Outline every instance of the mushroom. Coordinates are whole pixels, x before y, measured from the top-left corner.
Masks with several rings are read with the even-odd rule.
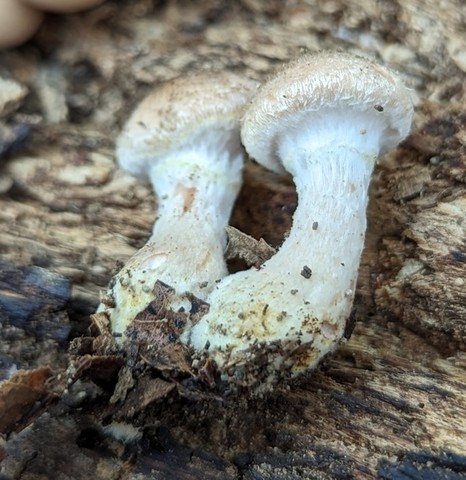
[[[344,336],[346,322],[350,316],[366,229],[366,211],[371,174],[378,156],[395,147],[409,132],[413,111],[411,93],[392,72],[368,60],[345,53],[323,53],[302,57],[282,70],[259,90],[243,117],[241,133],[243,143],[250,156],[265,167],[280,173],[287,171],[293,176],[298,196],[298,204],[290,233],[277,253],[259,268],[236,273],[223,279],[208,298],[210,309],[192,329],[188,342],[200,358],[215,362],[223,380],[235,387],[256,385],[257,391],[266,391],[278,378],[296,376],[314,368],[324,355],[334,350]]]
[[[23,5],[19,0],[2,0],[1,4],[0,27],[0,49],[16,47],[30,39],[38,30],[43,20],[44,14],[38,10],[28,5]]]
[[[39,10],[61,14],[75,13],[78,12],[93,8],[102,3],[105,0],[69,0],[65,1],[61,0],[21,0],[22,4],[28,5]]]
[[[168,285],[175,290],[172,309],[189,308],[190,304],[186,291],[202,300],[212,290],[216,282],[228,273],[223,253],[226,243],[225,229],[241,183],[244,151],[240,141],[240,118],[246,105],[257,88],[257,82],[229,72],[216,73],[200,73],[174,79],[159,86],[140,103],[126,124],[117,142],[116,155],[119,165],[133,175],[150,179],[158,200],[158,213],[151,237],[146,245],[136,253],[113,279],[98,311],[107,313],[114,336],[121,336],[137,314],[143,310],[154,298],[154,284],[158,281]]]

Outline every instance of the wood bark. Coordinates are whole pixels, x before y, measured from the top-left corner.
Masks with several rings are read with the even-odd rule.
[[[28,371],[0,384],[0,408],[10,408],[9,420],[0,411],[0,478],[30,479],[55,478],[187,479],[410,478],[461,478],[466,475],[466,244],[466,176],[466,13],[461,0],[435,2],[431,0],[333,1],[301,0],[294,2],[252,0],[191,2],[138,0],[118,2],[109,0],[93,11],[77,15],[49,17],[32,43],[0,54],[3,97],[0,102],[0,245],[2,268],[0,300],[25,306],[22,315],[0,306],[0,381],[10,377],[17,368]],[[317,371],[297,384],[281,385],[268,399],[188,399],[167,388],[165,402],[154,402],[162,386],[149,383],[144,393],[155,406],[140,425],[134,416],[135,430],[117,424],[117,408],[110,409],[106,383],[80,380],[68,388],[63,374],[68,364],[66,333],[70,340],[86,333],[101,293],[115,271],[148,239],[157,210],[150,187],[115,168],[113,154],[115,137],[132,108],[158,82],[195,69],[232,69],[261,81],[298,53],[335,47],[374,57],[397,70],[418,97],[412,134],[398,149],[385,157],[374,173],[368,217],[369,226],[355,306],[356,326],[350,340]],[[297,198],[291,180],[268,173],[250,162],[231,222],[237,228],[276,247],[289,229]],[[113,375],[111,360],[101,358],[94,366],[102,378]],[[55,286],[44,293],[36,284],[42,275]],[[25,275],[31,267],[37,276]],[[57,287],[70,284],[69,292]]]

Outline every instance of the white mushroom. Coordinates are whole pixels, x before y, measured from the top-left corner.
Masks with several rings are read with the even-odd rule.
[[[344,53],[323,53],[304,57],[284,69],[262,87],[245,113],[241,132],[243,143],[251,157],[266,167],[278,172],[289,171],[293,177],[299,198],[290,233],[278,252],[260,268],[241,272],[228,276],[218,284],[208,299],[210,310],[193,328],[189,342],[199,356],[215,361],[223,379],[234,385],[250,385],[259,382],[258,390],[267,390],[277,378],[297,375],[312,369],[324,355],[333,350],[342,338],[347,320],[350,316],[366,228],[366,210],[370,177],[378,156],[396,146],[409,132],[413,110],[411,94],[390,71],[370,61]]]
[[[239,121],[245,106],[257,88],[257,82],[226,72],[217,74],[203,73],[175,79],[156,88],[134,111],[118,140],[116,154],[119,165],[132,174],[150,179],[158,199],[158,212],[152,235],[148,243],[134,255],[114,278],[99,310],[107,313],[111,321],[112,332],[117,336],[122,335],[136,315],[153,300],[156,280],[173,287],[178,297],[172,308],[189,308],[189,300],[183,295],[186,291],[202,299],[227,272],[223,254],[226,241],[225,228],[241,182],[244,153],[240,140]]]

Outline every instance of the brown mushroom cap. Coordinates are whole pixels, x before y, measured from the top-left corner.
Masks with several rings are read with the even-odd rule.
[[[204,139],[215,143],[217,136],[207,134],[212,131],[222,131],[237,130],[237,140],[235,144],[239,145],[239,121],[246,105],[259,86],[256,81],[226,71],[221,73],[204,72],[176,78],[157,86],[138,106],[126,124],[118,140],[117,155],[120,166],[136,175],[145,175],[152,164],[160,157],[165,156],[178,149],[193,146]],[[225,138],[220,136],[218,142],[226,142]],[[228,148],[228,144],[220,147]]]
[[[409,132],[413,109],[412,94],[391,71],[369,60],[348,53],[338,52],[323,52],[316,54],[303,56],[283,69],[270,80],[262,86],[244,115],[241,133],[243,143],[250,156],[268,168],[280,172],[284,171],[276,152],[281,135],[285,135],[290,128],[297,128],[305,122],[313,122],[326,112],[338,110],[338,116],[351,115],[357,111],[382,121],[383,130],[380,139],[380,153],[387,151],[397,145]]]

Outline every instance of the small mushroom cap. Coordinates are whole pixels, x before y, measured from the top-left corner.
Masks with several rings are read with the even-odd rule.
[[[117,156],[120,166],[134,175],[144,176],[157,159],[172,153],[190,147],[196,148],[196,143],[220,143],[219,148],[226,149],[230,147],[229,143],[230,130],[236,133],[234,148],[240,147],[239,130],[239,122],[245,107],[257,90],[258,82],[226,71],[219,73],[203,72],[176,78],[157,86],[138,106],[126,124],[117,142]],[[213,131],[217,132],[214,136],[208,133]],[[217,135],[223,131],[227,135]],[[208,150],[212,145],[205,145]]]
[[[413,111],[412,94],[391,71],[369,60],[348,53],[338,52],[322,52],[314,55],[305,55],[288,65],[261,87],[245,113],[242,123],[241,137],[244,145],[250,156],[269,169],[282,173],[283,168],[277,154],[277,147],[281,136],[307,122],[311,122],[328,112],[338,111],[338,116],[351,115],[357,111],[379,121],[383,127],[380,137],[380,153],[384,153],[397,145],[409,133]]]
[[[34,8],[24,4],[18,0],[0,0],[0,49],[16,47],[30,39],[34,35],[41,25],[44,15],[43,13]]]

